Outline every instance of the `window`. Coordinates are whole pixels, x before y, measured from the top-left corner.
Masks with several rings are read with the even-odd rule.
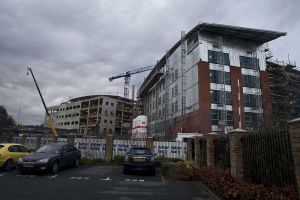
[[[257,125],[260,119],[260,114],[256,113],[249,112],[245,112],[245,126],[247,127],[251,127]]]
[[[114,103],[111,103],[111,106],[114,106]]]
[[[178,79],[178,69],[175,69],[175,74],[174,77],[175,75],[175,79]]]
[[[215,70],[211,70],[210,77],[211,75],[211,83],[217,83],[222,84],[224,83],[228,85],[231,85],[230,74],[229,72],[224,72]]]
[[[249,94],[245,94],[243,95],[244,99],[244,106],[247,107],[258,107],[259,105],[259,99],[262,98],[258,95]]]
[[[258,70],[259,70],[259,60],[256,58],[247,57],[243,56],[240,56],[240,66],[243,68]]]
[[[19,152],[30,152],[26,147],[22,146],[19,145],[18,148],[19,148]]]
[[[208,62],[218,64],[228,65],[229,67],[230,63],[229,58],[229,54],[227,53],[225,53],[214,51],[209,50],[208,53]]]
[[[109,102],[106,102],[106,105],[109,105]]]
[[[114,121],[110,120],[110,124],[114,123],[112,122]]]
[[[212,125],[220,125],[220,121],[222,118],[222,113],[225,112],[226,112],[226,126],[233,126],[233,112],[231,111],[227,111],[212,109],[211,112],[212,110],[211,118],[212,116],[211,121]]]
[[[178,95],[178,85],[175,85],[175,90],[174,93],[175,91],[175,95]]]
[[[172,91],[172,97],[176,96],[175,95],[175,88],[173,86]]]
[[[199,44],[198,33],[195,33],[192,37],[187,40],[187,52],[189,53]]]
[[[249,75],[243,75],[243,85],[244,87],[255,88],[259,88],[260,82],[258,77]]]
[[[178,110],[178,101],[176,99],[175,103],[174,107],[175,105],[175,112],[179,111]]]
[[[104,123],[107,123],[107,120],[104,120]]]
[[[226,105],[232,105],[232,99],[231,92],[225,91],[225,92],[217,90],[211,90],[211,103],[218,104],[222,104],[222,98],[226,99]]]
[[[104,115],[107,116],[108,116],[108,111],[106,109]]]
[[[173,101],[172,106],[172,113],[174,113],[175,108],[174,103]]]

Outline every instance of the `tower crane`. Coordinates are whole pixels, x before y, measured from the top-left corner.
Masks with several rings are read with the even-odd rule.
[[[55,123],[49,112],[49,111],[46,105],[40,90],[38,85],[31,68],[27,67],[28,70],[32,76],[33,79],[36,87],[37,89],[42,102],[47,115],[49,125],[50,125],[52,132],[53,136],[57,136],[57,132],[55,127]],[[28,76],[28,71],[27,74]]]
[[[125,80],[124,85],[124,96],[125,98],[129,98],[129,87],[130,79],[131,75],[136,74],[143,72],[152,70],[153,69],[155,65],[151,65],[149,66],[148,66],[132,70],[128,71],[118,75],[110,77],[109,80],[110,82],[114,80],[115,79],[122,78],[123,76]]]

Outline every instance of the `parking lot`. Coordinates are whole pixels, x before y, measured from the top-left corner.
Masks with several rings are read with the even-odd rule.
[[[174,200],[187,199],[193,199],[197,200],[204,199],[215,199],[213,195],[199,183],[193,183],[169,181],[165,181],[161,175],[159,169],[156,170],[156,176],[150,176],[146,174],[137,174],[123,175],[122,171],[122,167],[116,166],[81,166],[78,168],[63,169],[56,174],[29,174],[23,175],[19,174],[18,170],[7,172],[0,171],[0,191],[1,199],[19,200],[20,199],[26,200],[39,199],[47,200],[54,199],[70,199],[74,200],[91,199],[118,199],[122,200],[145,199],[170,199]]]

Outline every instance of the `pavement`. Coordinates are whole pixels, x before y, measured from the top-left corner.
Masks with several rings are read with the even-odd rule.
[[[61,199],[66,200],[92,200],[96,199],[113,200],[144,200],[157,199],[162,200],[166,199],[175,200],[212,200],[217,198],[201,184],[194,182],[187,182],[165,181],[161,175],[160,170],[156,168],[156,175],[152,176],[142,173],[135,173],[128,175],[122,174],[122,167],[116,166],[81,166],[77,168],[69,168],[61,170],[56,174],[47,174],[43,173],[20,175],[17,169],[8,172],[0,171],[0,199],[19,200],[57,200]]]

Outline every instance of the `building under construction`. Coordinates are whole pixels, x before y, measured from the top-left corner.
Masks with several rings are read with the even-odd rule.
[[[296,63],[287,62],[271,61],[267,61],[267,65],[266,71],[269,73],[270,91],[272,102],[273,118],[274,122],[285,122],[288,120],[294,119],[300,117],[300,71],[296,69]]]
[[[83,135],[104,136],[107,134],[112,134],[118,138],[127,137],[127,133],[131,126],[132,120],[136,115],[135,106],[136,102],[130,99],[124,98],[119,96],[109,95],[91,95],[89,96],[84,96],[71,99],[68,101],[52,107],[48,107],[49,112],[51,116],[54,120],[56,127],[63,129],[75,129],[77,134]],[[46,120],[44,124],[47,124]]]
[[[261,123],[272,123],[272,110],[268,74],[266,70],[266,59],[268,55],[268,49],[266,43],[285,35],[287,33],[267,30],[239,27],[217,24],[201,23],[187,33],[181,32],[181,38],[160,60],[144,81],[139,90],[138,96],[142,101],[144,114],[148,116],[149,131],[153,136],[173,140],[178,132],[196,132],[204,134],[215,132],[220,134],[225,133],[235,128],[245,128],[255,126]]]

